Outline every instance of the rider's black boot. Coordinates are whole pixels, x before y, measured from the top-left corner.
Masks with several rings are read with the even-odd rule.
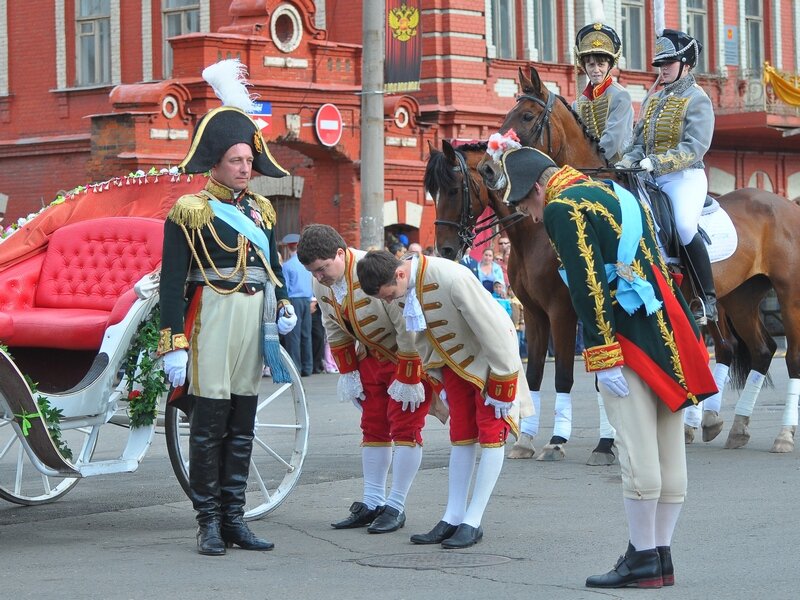
[[[703,296],[700,306],[692,311],[694,317],[698,325],[704,325],[708,322],[716,322],[718,318],[716,303],[716,294],[714,286],[711,264],[706,246],[701,235],[697,233],[693,238],[690,243],[684,246],[690,264],[688,268],[690,275],[695,281]]]
[[[222,555],[226,552],[225,545],[221,536],[220,467],[222,444],[230,408],[230,400],[202,398],[197,397],[190,422],[189,459],[189,478],[192,504],[197,513],[198,528],[197,537],[198,553],[206,555]]]
[[[226,546],[236,545],[246,550],[257,550],[264,551],[274,549],[274,544],[258,537],[251,531],[243,519],[245,502],[245,497],[254,433],[254,424],[258,398],[254,396],[241,396],[232,394],[230,417],[228,421],[227,435],[224,441],[222,457],[221,484],[222,518],[222,538]]]

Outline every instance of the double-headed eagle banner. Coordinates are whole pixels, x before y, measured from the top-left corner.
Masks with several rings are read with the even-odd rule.
[[[421,34],[420,0],[386,0],[386,56],[384,66],[384,90],[388,93],[400,93],[418,90],[420,77],[422,45]]]

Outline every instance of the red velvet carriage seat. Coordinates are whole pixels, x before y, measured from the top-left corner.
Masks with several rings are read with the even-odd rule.
[[[140,278],[160,266],[163,237],[163,220],[138,217],[109,217],[80,222],[59,228],[52,234],[45,252],[34,256],[0,273],[0,342],[11,347],[41,347],[80,350],[99,350],[106,327],[121,321],[136,299],[133,286]]]

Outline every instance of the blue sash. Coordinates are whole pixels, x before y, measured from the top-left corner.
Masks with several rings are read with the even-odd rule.
[[[607,180],[603,182],[611,186],[619,199],[621,211],[621,234],[618,246],[617,257],[617,263],[604,265],[607,280],[609,284],[617,279],[617,287],[616,298],[620,305],[628,314],[633,314],[640,306],[645,305],[646,314],[650,315],[662,307],[662,302],[656,298],[652,285],[633,271],[632,265],[643,231],[643,226],[641,214],[638,202],[629,191],[614,182]],[[568,284],[566,273],[563,268],[558,270],[564,282]]]
[[[258,247],[263,253],[265,258],[269,259],[270,255],[269,246],[269,241],[264,231],[242,213],[234,205],[224,203],[218,200],[209,200],[209,205],[216,216],[222,220],[248,239],[252,243]]]

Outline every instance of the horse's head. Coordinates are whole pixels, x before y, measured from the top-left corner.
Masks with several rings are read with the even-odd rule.
[[[570,165],[579,168],[600,167],[605,166],[605,161],[600,152],[597,140],[592,137],[563,98],[547,89],[535,68],[530,67],[530,78],[519,68],[519,84],[521,91],[513,108],[508,113],[498,132],[505,133],[513,129],[522,145],[536,148],[550,156],[559,166]],[[500,167],[487,155],[477,167],[486,185],[491,189],[499,189],[503,185]]]
[[[472,145],[456,149],[447,141],[442,142],[442,151],[436,150],[429,142],[430,156],[426,168],[424,180],[425,189],[434,199],[436,212],[435,229],[436,247],[440,256],[452,260],[458,260],[470,247],[475,236],[474,230],[477,219],[488,203],[486,191],[474,171],[474,166],[485,150],[485,145],[473,150]]]

